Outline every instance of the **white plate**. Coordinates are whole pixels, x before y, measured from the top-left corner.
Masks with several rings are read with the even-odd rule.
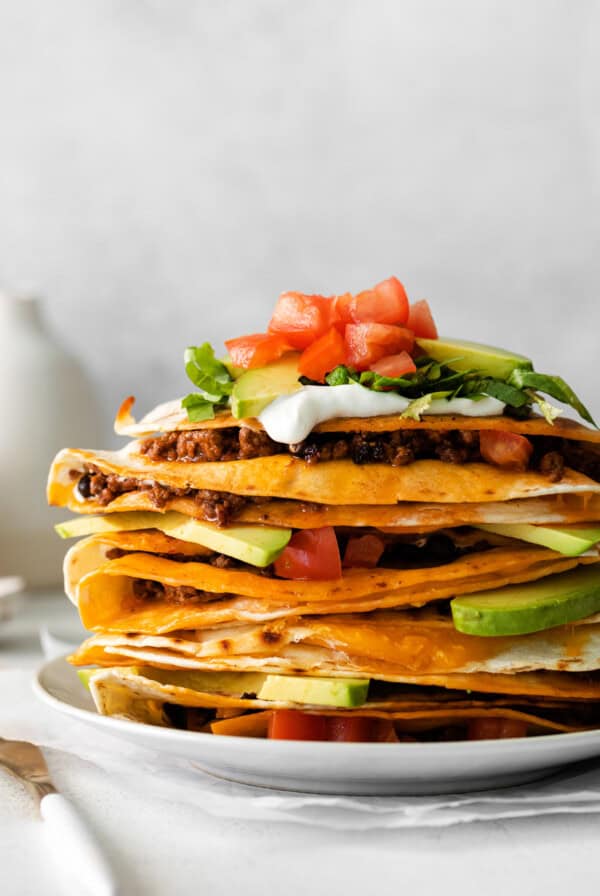
[[[600,755],[600,730],[516,739],[462,742],[387,744],[274,741],[262,739],[219,736],[159,727],[98,715],[90,696],[81,685],[74,669],[62,657],[46,663],[39,671],[33,687],[42,700],[59,711],[144,747],[162,752],[169,757],[192,760],[205,771],[213,775],[242,783],[284,790],[351,795],[407,795],[463,792],[510,786],[552,774],[562,765]]]

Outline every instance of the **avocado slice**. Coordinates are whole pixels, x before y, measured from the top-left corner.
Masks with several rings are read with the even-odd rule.
[[[600,527],[582,525],[554,526],[545,526],[521,523],[519,524],[481,524],[476,528],[488,532],[510,537],[532,543],[542,545],[567,556],[578,556],[591,548],[600,541]]]
[[[226,528],[220,528],[213,524],[201,522],[174,511],[164,513],[131,511],[100,516],[84,516],[55,525],[55,530],[63,538],[127,530],[157,529],[174,538],[198,544],[257,567],[265,567],[274,561],[290,540],[291,529],[251,525],[243,525]]]
[[[236,697],[257,694],[267,677],[264,673],[244,672],[231,672],[211,671],[207,672],[190,670],[173,670],[161,669],[148,666],[127,667],[136,674],[163,684],[186,688],[207,693],[213,693]]]
[[[478,370],[495,379],[506,380],[515,369],[534,370],[531,360],[526,357],[503,349],[474,342],[444,338],[434,339],[428,339],[417,337],[416,343],[428,356],[441,363],[447,363],[453,369],[459,371]]]
[[[90,689],[90,679],[95,672],[101,671],[96,667],[91,667],[89,668],[83,668],[77,669],[77,675],[82,685],[89,691]]]
[[[230,376],[233,380],[237,379],[246,372],[245,368],[242,368],[236,365],[232,362],[231,358],[228,354],[218,360],[224,365],[228,372]]]
[[[235,381],[231,396],[231,405],[233,416],[237,418],[257,417],[264,408],[280,395],[288,395],[300,389],[302,385],[299,381],[298,361],[300,356],[297,352],[286,354],[280,359],[264,367],[246,371]]]
[[[517,635],[540,631],[572,622],[600,612],[600,568],[596,564],[560,574],[546,577],[533,583],[507,586],[502,588],[455,598],[450,602],[455,629],[466,634],[485,636]]]
[[[258,698],[264,700],[292,702],[302,704],[343,707],[356,707],[365,704],[370,680],[323,678],[313,678],[298,676],[268,675],[264,684],[258,694]]]

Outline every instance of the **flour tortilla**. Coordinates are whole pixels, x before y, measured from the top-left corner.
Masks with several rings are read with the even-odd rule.
[[[165,537],[153,532],[125,532],[91,537],[78,543],[68,552],[65,563],[65,590],[79,610],[83,625],[90,630],[162,634],[182,629],[198,629],[240,621],[256,622],[315,614],[355,613],[387,608],[418,607],[440,599],[537,579],[574,568],[579,563],[597,562],[600,558],[597,551],[584,557],[564,557],[542,547],[530,545],[500,546],[466,555],[441,566],[416,569],[347,569],[340,580],[322,582],[270,578],[246,569],[221,569],[204,562],[183,562],[149,553],[153,545],[157,551],[165,547]],[[191,587],[210,594],[203,602],[171,603],[157,599],[141,606],[134,596],[135,579],[158,581],[166,585]],[[114,559],[107,559],[107,553],[116,548],[135,551]]]
[[[412,724],[413,730],[420,730],[467,721],[472,718],[493,717],[516,719],[525,722],[538,732],[565,732],[578,730],[583,726],[556,720],[556,709],[568,709],[564,702],[545,703],[537,706],[530,698],[473,698],[459,692],[440,696],[439,692],[430,695],[425,688],[407,698],[399,695],[378,701],[371,700],[359,707],[343,710],[292,703],[288,701],[266,701],[255,698],[225,696],[214,692],[203,692],[187,687],[156,681],[154,669],[116,668],[98,671],[90,677],[90,690],[100,714],[168,727],[171,723],[164,711],[164,703],[182,707],[247,711],[258,710],[300,708],[314,712],[341,717],[352,715],[392,719]],[[550,709],[552,718],[544,717],[544,711]]]
[[[252,523],[302,529],[326,526],[371,527],[395,530],[399,532],[424,532],[446,527],[501,523],[523,523],[552,524],[600,521],[600,494],[575,493],[500,502],[441,504],[421,502],[401,502],[391,505],[331,505],[274,499],[248,503],[235,518],[236,522]],[[127,492],[105,506],[93,500],[80,501],[71,482],[67,486],[53,481],[51,488],[54,503],[81,514],[90,514],[157,510],[149,494],[144,492]],[[200,515],[198,505],[191,498],[179,497],[167,501],[160,510],[165,511],[173,510],[195,518]]]
[[[416,676],[482,672],[501,675],[542,670],[572,672],[589,672],[600,668],[600,622],[565,626],[537,633],[517,636],[482,638],[462,634],[455,629],[450,620],[425,612],[409,614],[405,612],[381,611],[367,616],[343,615],[281,620],[257,625],[233,625],[204,630],[175,632],[171,635],[99,634],[87,640],[71,658],[75,664],[126,665],[141,663],[160,667],[376,678],[388,681],[402,681],[404,676]]]
[[[277,455],[240,461],[192,463],[152,461],[138,452],[136,443],[131,443],[119,452],[93,452],[75,449],[60,451],[51,467],[48,490],[49,503],[82,511],[84,504],[78,495],[71,471],[84,471],[85,464],[93,464],[103,472],[146,481],[155,481],[176,489],[193,488],[227,492],[248,497],[265,496],[334,505],[392,505],[399,502],[468,503],[484,503],[562,494],[600,494],[600,485],[583,474],[567,469],[559,482],[552,482],[548,477],[537,471],[516,472],[481,463],[454,465],[438,460],[420,460],[400,468],[385,464],[357,465],[347,458],[314,465],[287,455]]]

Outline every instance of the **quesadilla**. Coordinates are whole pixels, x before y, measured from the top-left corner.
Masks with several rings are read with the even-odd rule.
[[[408,304],[401,283],[394,278],[365,293],[327,298],[284,293],[265,333],[227,341],[229,356],[219,362],[208,343],[186,350],[186,372],[199,391],[162,405],[135,422],[132,397],[123,402],[114,425],[118,434],[134,439],[118,451],[62,450],[51,465],[48,501],[81,515],[56,527],[63,537],[83,537],[65,556],[65,589],[91,634],[72,657],[102,714],[215,734],[349,740],[434,740],[564,733],[598,726],[600,694],[600,432],[562,417],[545,395],[569,405],[594,426],[590,413],[562,378],[536,372],[529,359],[487,346],[438,338],[427,303]]]

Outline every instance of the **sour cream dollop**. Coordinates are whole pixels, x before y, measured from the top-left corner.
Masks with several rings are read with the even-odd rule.
[[[305,386],[291,395],[279,396],[264,409],[258,417],[265,430],[274,441],[291,444],[303,441],[317,424],[334,418],[367,417],[404,413],[411,401],[393,392],[376,392],[355,383],[330,387]],[[423,413],[427,415],[454,414],[464,416],[493,416],[502,414],[505,404],[494,398],[486,397],[476,401],[468,398],[441,399],[433,400]]]

